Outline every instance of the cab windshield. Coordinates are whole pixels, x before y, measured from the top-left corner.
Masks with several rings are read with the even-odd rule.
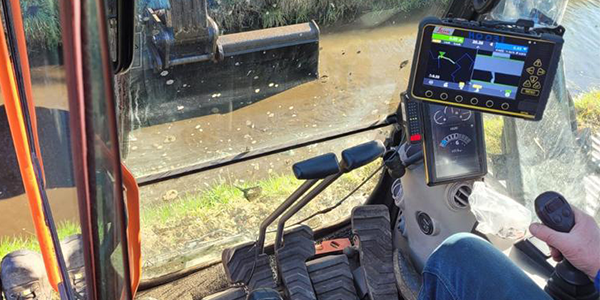
[[[135,1],[133,64],[114,78],[121,159],[140,185],[143,280],[215,264],[224,249],[256,239],[260,222],[303,183],[292,175],[292,164],[322,154],[335,153],[371,140],[400,142],[392,134],[398,130],[400,94],[406,90],[412,66],[418,24],[426,15],[442,16],[451,0],[139,0]],[[526,15],[533,4],[566,28],[562,58],[543,121],[531,122],[483,114],[488,168],[485,185],[533,210],[533,198],[548,190],[560,192],[573,204],[600,219],[600,69],[597,60],[600,43],[600,2],[596,0],[532,1],[502,0],[498,6],[512,11],[494,11],[491,17],[507,20]],[[80,233],[71,144],[67,80],[65,74],[59,0],[24,0],[20,2],[25,33],[41,153],[47,182],[46,187],[61,240]],[[0,141],[0,211],[4,212],[0,232],[0,258],[19,249],[39,250],[4,108],[5,98],[0,100]],[[380,160],[342,176],[286,224],[307,224],[315,231],[347,222],[352,208],[366,202],[385,173]],[[108,232],[119,232],[120,212],[116,207],[115,170],[97,169],[95,193],[100,202],[90,214],[97,216],[97,235],[104,245],[99,258],[106,294],[118,295],[125,281],[121,273],[127,263],[114,257],[122,256],[123,240],[112,239]],[[86,1],[89,26],[85,26],[89,65],[95,92],[90,99],[106,99],[102,91],[110,88],[110,80],[101,80],[101,45],[96,0]],[[108,32],[113,59],[119,52],[116,0],[107,0]],[[93,124],[99,136],[106,136],[107,103],[93,100]],[[267,245],[274,240],[273,227],[268,228]],[[114,146],[105,140],[97,140],[97,147]],[[104,157],[98,155],[96,163],[102,166]],[[12,22],[3,15],[3,24]]]
[[[406,90],[414,49],[418,22],[427,15],[442,16],[447,0],[361,1],[284,1],[188,1],[207,13],[193,15],[172,6],[170,1],[138,0],[136,4],[135,49],[133,66],[116,78],[123,161],[136,177],[141,187],[142,245],[145,278],[153,278],[193,266],[209,264],[219,260],[222,249],[255,239],[259,222],[302,183],[290,172],[293,163],[328,152],[338,153],[347,148],[373,139],[384,140],[389,137],[400,101],[400,93]],[[564,25],[568,30],[564,59],[543,122],[531,122],[484,115],[489,168],[488,181],[496,189],[530,207],[537,194],[547,190],[556,190],[598,217],[598,166],[595,155],[600,107],[592,101],[600,97],[594,87],[600,85],[598,73],[579,61],[580,51],[573,40],[588,30],[576,15],[581,13],[598,22],[598,14],[586,12],[590,8],[600,11],[592,1],[575,1],[568,8]],[[303,222],[314,229],[330,226],[349,218],[351,207],[364,203],[380,177],[380,161],[345,175],[293,218],[289,224]],[[201,30],[178,30],[193,18],[207,21]],[[271,36],[277,33],[290,38],[281,41]],[[324,214],[314,214],[330,207],[336,208]]]
[[[218,259],[223,248],[255,239],[259,222],[301,184],[291,173],[292,164],[317,155],[331,152],[338,153],[349,147],[375,139],[384,140],[392,129],[385,120],[398,108],[400,92],[406,88],[418,22],[425,15],[441,15],[444,2],[432,1],[362,1],[207,1],[207,14],[217,25],[225,56],[220,60],[174,65],[167,68],[159,66],[164,57],[163,46],[156,40],[168,26],[176,27],[176,18],[187,18],[167,1],[136,1],[136,51],[132,68],[117,79],[120,97],[123,159],[141,184],[144,277],[155,277],[193,265],[208,263]],[[348,217],[351,207],[363,203],[380,176],[371,176],[380,166],[376,163],[345,176],[298,214],[292,224],[338,202],[367,178],[372,178],[340,206],[326,214],[316,216],[305,222],[315,229],[337,223]],[[271,35],[270,29],[285,34],[300,33],[283,42],[273,39],[272,45],[261,45],[254,37]],[[232,40],[251,45],[247,51],[228,55]],[[179,53],[170,56],[171,63],[186,55]],[[162,20],[158,27],[155,18]]]

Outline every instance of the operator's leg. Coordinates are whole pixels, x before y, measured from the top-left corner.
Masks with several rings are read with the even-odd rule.
[[[460,233],[452,236],[436,249],[427,262],[423,271],[423,285],[419,295],[419,300],[432,299],[472,300],[483,299],[487,300],[504,299],[552,300],[549,296],[506,256],[495,248],[489,243],[476,235]]]

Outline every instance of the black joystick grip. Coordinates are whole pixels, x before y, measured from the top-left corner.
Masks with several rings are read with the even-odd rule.
[[[587,275],[576,268],[566,260],[561,261],[563,262],[558,263],[544,290],[555,300],[598,300],[598,294],[593,284]],[[575,224],[575,219],[573,211],[566,199],[561,195],[555,192],[545,192],[537,197],[535,201],[535,208],[537,216],[539,217],[543,224],[556,231],[567,233],[571,231]]]
[[[555,192],[545,192],[537,197],[535,201],[535,208],[537,216],[539,217],[543,224],[556,231],[567,233],[574,227],[575,223],[574,214],[567,200],[561,195]]]

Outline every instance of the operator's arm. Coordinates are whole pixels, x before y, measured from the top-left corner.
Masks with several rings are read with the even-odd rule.
[[[593,218],[576,208],[572,206],[575,216],[575,225],[569,233],[558,232],[538,223],[531,224],[529,229],[532,234],[549,245],[551,249],[552,256],[556,261],[560,261],[564,257],[575,267],[588,275],[593,280],[597,275],[600,269],[600,228]]]

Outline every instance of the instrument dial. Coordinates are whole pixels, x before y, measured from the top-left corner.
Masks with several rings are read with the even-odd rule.
[[[472,111],[469,110],[452,107],[446,107],[444,110],[444,114],[451,117],[455,117],[464,122],[469,120],[472,116]]]
[[[452,153],[462,153],[465,149],[467,145],[471,143],[472,139],[466,135],[461,133],[453,133],[448,135],[441,140],[440,145],[443,148],[447,148]]]

